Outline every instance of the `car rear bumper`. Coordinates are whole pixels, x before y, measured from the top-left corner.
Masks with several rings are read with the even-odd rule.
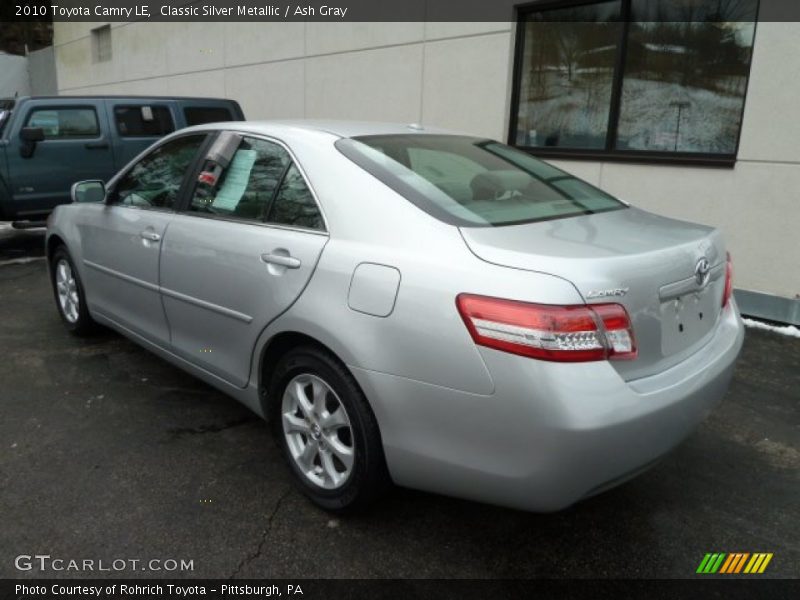
[[[713,338],[690,358],[657,375],[625,382],[608,362],[571,364],[537,361],[481,347],[481,352],[496,387],[492,395],[476,395],[387,374],[351,367],[372,404],[381,428],[388,467],[396,484],[527,510],[546,511],[558,510],[622,482],[644,470],[681,442],[724,396],[732,376],[734,364],[743,343],[744,329],[734,303],[723,314]]]

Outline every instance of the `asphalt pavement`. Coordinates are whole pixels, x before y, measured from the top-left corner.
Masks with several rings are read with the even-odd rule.
[[[729,395],[695,433],[653,469],[623,486],[556,514],[531,514],[397,488],[367,514],[336,518],[313,506],[294,488],[265,425],[242,406],[109,330],[89,339],[78,339],[66,333],[57,315],[42,256],[43,231],[1,230],[0,239],[0,577],[40,577],[40,569],[17,570],[16,556],[42,554],[61,559],[192,561],[192,571],[156,572],[133,567],[102,575],[130,577],[365,577],[369,578],[666,577],[692,577],[705,552],[771,552],[775,555],[763,577],[800,577],[800,339],[749,329]],[[91,573],[66,570],[44,574],[61,577],[88,577]]]

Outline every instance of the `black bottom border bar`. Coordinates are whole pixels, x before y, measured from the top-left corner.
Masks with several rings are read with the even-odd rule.
[[[475,580],[325,579],[262,579],[258,580],[178,579],[0,579],[0,598],[19,600],[49,599],[66,600],[101,599],[195,600],[200,599],[263,599],[272,598],[314,600],[350,600],[415,599],[436,600],[453,598],[473,600],[604,598],[626,600],[632,598],[662,599],[703,598],[733,600],[744,599],[795,600],[800,597],[800,579],[760,579],[756,577],[723,577],[705,576],[701,578],[676,580],[596,579]]]

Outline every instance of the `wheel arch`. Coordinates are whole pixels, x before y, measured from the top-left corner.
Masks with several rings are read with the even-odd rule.
[[[54,271],[53,259],[55,254],[58,249],[63,247],[69,254],[69,249],[64,237],[56,233],[49,233],[45,242],[45,256],[48,273],[48,277],[52,278]]]
[[[310,335],[296,331],[287,330],[277,333],[269,339],[261,351],[258,366],[258,387],[260,394],[261,407],[264,415],[269,415],[268,409],[272,399],[267,397],[267,391],[271,377],[280,358],[288,352],[297,347],[308,345],[314,346],[327,352],[337,360],[344,365],[344,363],[331,348]]]
[[[46,258],[49,265],[52,261],[52,257],[56,250],[60,246],[65,246],[66,248],[66,243],[62,237],[55,233],[48,235],[46,243]]]
[[[364,396],[368,406],[375,417],[375,412],[372,401],[346,363],[335,350],[318,339],[308,334],[293,330],[286,330],[274,334],[264,346],[260,354],[258,366],[258,384],[260,407],[265,418],[270,414],[269,410],[274,398],[269,398],[267,391],[271,377],[278,362],[283,355],[295,348],[306,345],[315,347],[327,353],[337,361],[349,373]],[[376,418],[380,430],[380,425]]]

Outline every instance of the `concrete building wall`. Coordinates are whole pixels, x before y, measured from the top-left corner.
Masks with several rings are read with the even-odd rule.
[[[239,100],[248,118],[347,118],[421,122],[505,140],[509,113],[514,29],[511,23],[238,23],[216,24],[200,23],[112,24],[112,60],[101,63],[92,62],[91,31],[98,23],[55,23],[55,49],[60,93],[219,95]],[[794,117],[795,100],[800,94],[800,60],[795,52],[800,23],[762,23],[758,24],[738,161],[734,169],[640,165],[600,162],[554,161],[561,167],[633,203],[654,212],[718,226],[725,230],[735,262],[737,287],[795,299],[800,292],[800,243],[797,235],[800,210],[800,121]]]
[[[7,97],[21,96],[30,94],[30,84],[28,72],[28,65],[26,57],[0,53],[0,98]]]
[[[30,85],[30,93],[33,95],[53,95],[58,93],[57,85],[55,61],[55,53],[52,46],[31,52],[27,55],[28,61],[28,70]]]
[[[51,95],[57,93],[55,54],[53,46],[29,53],[27,56],[12,55],[0,53],[0,98],[30,95]]]
[[[57,23],[54,28],[60,93],[214,94],[237,98],[249,119],[298,117],[353,118],[427,122],[496,137],[503,136],[506,121],[511,33],[511,23],[188,23],[112,24],[112,61],[96,63],[91,60],[91,31],[99,23]],[[483,84],[477,88],[472,84],[478,77]]]

